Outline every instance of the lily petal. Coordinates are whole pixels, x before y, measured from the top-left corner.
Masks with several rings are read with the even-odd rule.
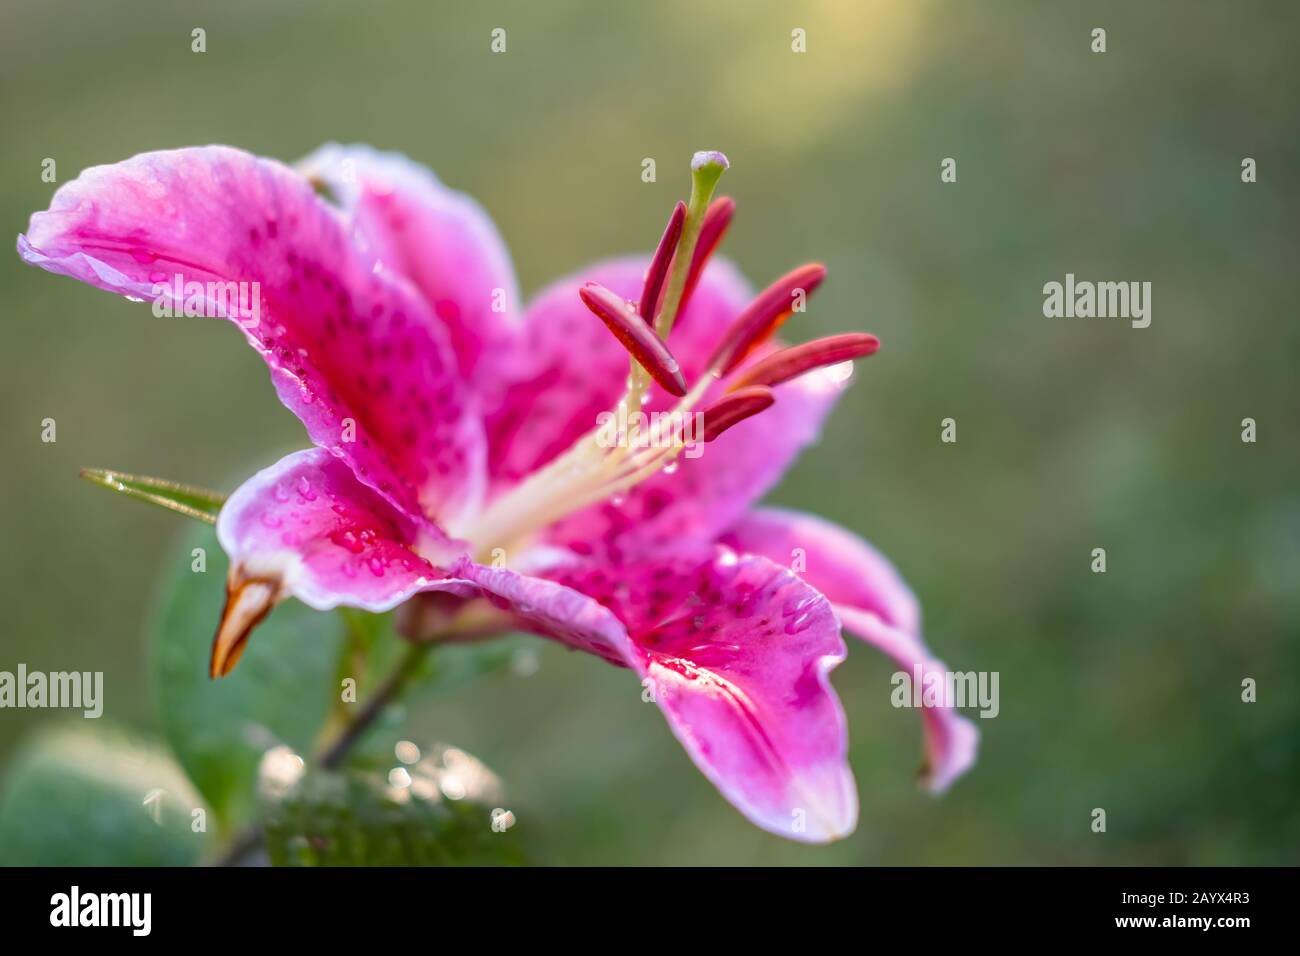
[[[925,732],[924,758],[919,773],[920,784],[930,792],[941,793],[973,766],[978,752],[979,734],[973,722],[959,714],[954,708],[942,706],[922,706],[920,710]],[[932,656],[919,637],[887,624],[875,614],[843,605],[836,605],[836,611],[845,629],[863,639],[888,655],[910,679],[919,672],[923,686],[931,673],[941,680],[947,672],[946,663]]]
[[[253,476],[232,494],[220,512],[216,529],[219,542],[230,558],[232,588],[250,580],[271,582],[283,598],[292,595],[315,609],[326,610],[342,605],[378,612],[389,610],[416,593],[447,580],[449,575],[423,555],[438,556],[440,566],[453,564],[464,552],[432,524],[403,514],[355,478],[347,466],[321,449],[308,449],[291,454]]]
[[[761,554],[787,567],[792,567],[835,604],[855,607],[875,613],[887,623],[914,635],[920,633],[921,617],[919,604],[913,593],[888,558],[861,537],[818,516],[789,509],[761,506],[750,511],[721,537],[722,543],[739,551]]]
[[[88,169],[56,192],[48,211],[36,213],[17,248],[27,262],[119,294],[164,303],[182,314],[185,283],[201,283],[192,305],[203,314],[221,314],[221,283],[240,283],[247,303],[259,302],[255,313],[230,316],[267,362],[280,400],[304,421],[312,441],[348,463],[358,478],[403,511],[448,517],[475,506],[483,490],[485,449],[480,415],[460,375],[447,332],[408,280],[382,270],[373,255],[357,248],[338,212],[317,197],[306,179],[281,164],[226,147],[213,146],[142,154],[120,163]]]
[[[721,537],[722,543],[737,550],[762,555],[784,565],[803,569],[798,574],[830,599],[845,628],[887,654],[910,678],[919,666],[922,674],[947,671],[945,665],[931,654],[920,637],[919,604],[899,574],[880,552],[857,536],[816,516],[788,510],[764,508],[753,510]],[[979,735],[973,723],[949,707],[922,707],[926,754],[921,774],[922,784],[932,791],[942,791],[975,763]]]
[[[494,223],[483,207],[468,195],[448,188],[426,167],[397,152],[382,152],[365,145],[324,145],[298,165],[309,176],[327,184],[344,209],[358,235],[385,265],[413,281],[450,334],[462,374],[481,395],[494,392],[504,379],[501,363],[513,353],[522,325],[522,307],[512,259]]]
[[[830,602],[787,570],[760,556],[738,556],[726,548],[698,547],[669,558],[610,567],[583,561],[555,566],[537,578],[475,564],[457,569],[515,612],[524,626],[633,669],[667,718],[671,728],[702,773],[751,821],[770,832],[805,842],[824,842],[845,836],[856,826],[857,793],[846,759],[846,721],[828,674],[846,655]]]

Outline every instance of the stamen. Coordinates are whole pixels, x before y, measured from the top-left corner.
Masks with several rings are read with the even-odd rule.
[[[631,304],[610,290],[596,283],[587,283],[579,292],[582,301],[596,316],[600,318],[625,348],[659,385],[678,398],[687,392],[686,384],[678,363],[652,328],[636,314]]]
[[[766,357],[738,375],[728,388],[729,393],[750,386],[776,386],[814,369],[873,354],[879,348],[879,339],[873,335],[862,333],[849,333],[822,338],[778,351]]]
[[[210,659],[210,678],[223,677],[230,673],[245,649],[249,635],[255,626],[260,623],[282,597],[280,581],[267,578],[243,578],[233,566],[227,584],[227,593],[220,623],[212,645]]]
[[[780,278],[758,295],[734,322],[722,339],[708,365],[723,376],[734,369],[754,348],[775,333],[793,311],[793,299],[798,294],[810,295],[822,282],[826,273],[825,267],[819,264],[807,264],[793,270]]]
[[[729,227],[736,207],[734,200],[729,197],[720,197],[712,202],[705,213],[701,226],[700,233],[690,266],[678,311],[679,316],[685,313],[686,307],[708,261],[714,251],[720,243]]]
[[[710,443],[731,427],[771,406],[775,399],[773,392],[764,386],[749,386],[729,393],[704,410],[702,441]]]
[[[617,408],[626,433],[609,434],[609,422],[599,419],[596,427],[518,484],[498,496],[456,533],[482,561],[493,547],[507,544],[512,551],[527,547],[537,533],[562,518],[600,502],[613,499],[672,465],[684,448],[714,440],[730,428],[770,407],[776,399],[769,386],[818,366],[869,353],[878,344],[873,336],[849,335],[778,353],[779,359],[760,363],[703,412],[695,411],[708,392],[774,331],[824,278],[822,265],[808,264],[784,276],[757,297],[729,328],[709,365],[710,373],[699,377],[688,390],[680,368],[664,342],[734,216],[734,202],[724,197],[712,202],[714,187],[729,163],[720,152],[700,152],[692,160],[692,189],[689,203],[676,205],[644,278],[641,300],[636,306],[599,284],[589,283],[579,291],[583,303],[601,319],[632,356],[628,387]],[[669,411],[646,417],[641,410],[648,376],[678,398]],[[688,436],[684,430],[694,421],[701,427]]]
[[[642,295],[639,301],[639,312],[652,325],[657,312],[660,298],[672,259],[680,239],[687,212],[686,204],[679,200],[674,209],[666,228],[656,249],[646,276]]]

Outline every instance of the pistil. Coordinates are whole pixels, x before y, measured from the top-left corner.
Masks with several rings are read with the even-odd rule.
[[[694,254],[713,192],[722,174],[730,165],[724,153],[716,151],[699,151],[692,158],[692,188],[686,221],[674,261],[662,308],[656,320],[656,330],[661,338],[667,339],[675,322],[683,297]]]
[[[692,255],[682,296],[677,309],[678,318],[683,314],[694,290],[698,283],[710,257],[720,243],[729,227],[735,212],[735,201],[725,196],[712,201],[704,215],[697,244]]]

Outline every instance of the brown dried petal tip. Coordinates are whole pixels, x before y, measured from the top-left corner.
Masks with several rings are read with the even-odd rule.
[[[210,677],[215,678],[225,676],[231,672],[242,654],[250,634],[254,627],[261,622],[281,598],[281,586],[279,581],[266,578],[238,578],[233,572],[227,583],[227,593],[221,620],[212,645],[210,661]]]

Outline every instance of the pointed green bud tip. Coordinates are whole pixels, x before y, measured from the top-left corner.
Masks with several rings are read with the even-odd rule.
[[[129,497],[165,508],[211,524],[215,522],[226,498],[219,492],[162,479],[127,474],[105,469],[83,468],[80,472],[81,477],[101,486]]]

